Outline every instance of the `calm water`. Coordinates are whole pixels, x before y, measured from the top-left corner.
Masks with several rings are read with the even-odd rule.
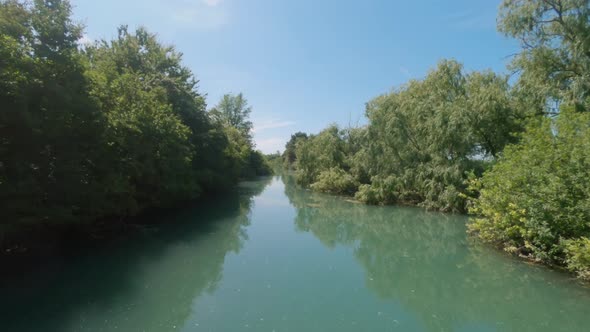
[[[412,208],[362,206],[338,198],[306,192],[296,188],[288,179],[276,178],[241,184],[237,193],[212,203],[184,210],[175,215],[163,216],[164,225],[99,249],[89,249],[44,262],[43,267],[18,279],[0,283],[0,331],[361,331],[590,331],[590,291],[572,281],[568,276],[518,261],[473,243],[465,235],[465,217],[432,213]]]

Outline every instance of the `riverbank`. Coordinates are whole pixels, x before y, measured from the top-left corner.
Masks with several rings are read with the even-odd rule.
[[[467,232],[474,241],[479,241],[485,243],[487,247],[491,250],[500,252],[504,255],[511,256],[527,263],[533,264],[565,274],[577,278],[580,283],[586,285],[590,285],[590,275],[586,273],[579,274],[579,271],[572,270],[564,260],[559,261],[553,260],[544,260],[534,256],[530,252],[525,246],[519,249],[504,243],[500,243],[493,241],[482,241],[480,234],[470,226],[476,222],[475,220],[481,216],[471,214],[465,211],[461,213],[457,212],[451,212],[439,211],[410,202],[397,202],[389,204],[382,203],[376,204],[370,204],[357,199],[353,196],[340,193],[323,192],[320,190],[314,190],[314,188],[305,188],[301,185],[302,189],[313,191],[324,194],[342,198],[351,203],[375,206],[414,207],[424,209],[428,211],[448,214],[452,215],[457,214],[469,217],[469,221],[465,221],[468,228]],[[293,172],[290,176],[294,182],[295,176]]]
[[[132,238],[138,234],[157,232],[159,228],[166,225],[167,216],[174,215],[177,211],[201,209],[207,209],[211,206],[215,206],[219,200],[233,200],[237,199],[239,187],[248,182],[269,180],[271,178],[267,176],[242,181],[234,187],[223,191],[212,192],[196,200],[178,202],[174,205],[164,208],[150,208],[135,216],[105,218],[94,222],[39,225],[4,234],[0,243],[0,260],[16,261],[20,260],[29,261],[38,261],[44,258],[59,255],[66,255],[73,250],[99,248],[110,243]]]
[[[288,179],[275,177],[269,181],[241,183],[235,196],[220,199],[208,205],[174,211],[158,220],[161,226],[153,233],[137,233],[133,237],[88,250],[46,260],[43,266],[8,283],[0,283],[0,314],[3,330],[29,332],[44,330],[72,332],[83,330],[96,331],[144,330],[157,332],[198,329],[218,331],[255,330],[332,331],[385,330],[422,331],[459,330],[480,331],[499,330],[532,332],[585,331],[587,324],[587,309],[590,305],[590,290],[577,284],[565,275],[497,253],[466,237],[465,216],[430,212],[418,208],[353,204],[340,197],[314,193],[291,185]]]

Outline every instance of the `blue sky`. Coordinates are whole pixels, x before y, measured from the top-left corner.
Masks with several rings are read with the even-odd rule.
[[[127,24],[131,27],[142,25],[158,35],[162,42],[175,45],[184,55],[184,63],[191,68],[200,81],[200,91],[206,94],[209,107],[213,106],[223,94],[243,92],[253,108],[252,119],[255,125],[255,138],[258,148],[265,152],[282,150],[291,133],[298,131],[317,132],[332,122],[342,125],[364,123],[364,104],[372,98],[402,84],[412,78],[422,78],[441,58],[453,58],[463,63],[467,70],[492,69],[503,73],[511,55],[518,50],[518,42],[506,38],[496,31],[496,15],[500,0],[289,0],[72,0],[75,18],[86,25],[86,39],[115,38],[117,25]]]

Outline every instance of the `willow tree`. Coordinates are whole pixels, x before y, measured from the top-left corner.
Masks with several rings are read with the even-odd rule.
[[[305,140],[298,140],[296,148],[296,176],[299,183],[305,186],[311,185],[317,181],[321,173],[333,169],[347,169],[345,147],[346,143],[343,136],[343,132],[339,129],[337,125],[332,125],[315,135],[311,135]]]
[[[501,6],[499,25],[501,31],[520,40],[523,49],[511,65],[522,72],[517,86],[518,105],[532,117],[520,144],[507,147],[497,164],[479,180],[473,181],[473,187],[479,195],[474,201],[472,211],[476,215],[469,228],[482,239],[500,246],[507,250],[545,263],[565,266],[590,280],[590,176],[588,172],[590,165],[590,119],[585,111],[589,111],[590,93],[590,8],[587,0],[528,0],[506,1]]]
[[[301,184],[320,191],[343,194],[355,194],[356,198],[367,203],[378,204],[407,203],[420,205],[433,209],[447,211],[464,211],[467,173],[473,173],[481,175],[491,160],[495,160],[506,145],[517,140],[517,133],[522,132],[523,118],[521,112],[515,110],[507,77],[487,71],[464,74],[461,64],[453,60],[443,60],[422,80],[413,80],[390,93],[377,97],[367,103],[366,113],[369,123],[366,127],[341,130],[336,126],[331,126],[316,135],[311,135],[307,140],[298,140],[296,151],[297,180]]]
[[[501,4],[498,22],[498,29],[508,36],[518,39],[522,47],[511,66],[521,73],[519,85],[525,92],[529,105],[522,105],[522,107],[530,108],[535,105],[537,113],[556,113],[561,102],[573,103],[580,109],[587,110],[589,106],[590,79],[590,7],[587,0],[506,0]]]
[[[465,188],[464,182],[467,172],[482,173],[486,160],[493,159],[503,149],[506,144],[515,140],[513,133],[520,131],[520,116],[511,108],[510,93],[507,78],[488,72],[465,74],[459,62],[446,60],[439,63],[438,67],[430,72],[424,80],[414,80],[389,94],[378,97],[367,104],[366,114],[369,120],[366,156],[368,173],[372,177],[371,184],[362,187],[357,197],[364,201],[374,203],[388,203],[403,202],[419,204],[429,208],[452,211],[463,211],[465,203],[461,195]]]

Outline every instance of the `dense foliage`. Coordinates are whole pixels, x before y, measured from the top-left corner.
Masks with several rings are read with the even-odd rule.
[[[588,253],[588,246],[584,244],[590,234],[590,114],[567,114],[561,115],[553,125],[550,120],[544,119],[541,125],[531,126],[524,136],[520,144],[507,147],[499,163],[479,180],[474,180],[473,187],[480,193],[471,210],[478,216],[470,226],[471,230],[477,232],[482,239],[493,242],[498,242],[510,251],[531,256],[540,261],[561,264],[567,263],[572,269],[590,275],[589,260],[584,261],[582,266],[578,266],[583,258],[577,258],[581,251]]]
[[[511,252],[515,252],[545,263],[565,266],[585,279],[590,279],[590,150],[590,125],[589,108],[590,87],[588,79],[590,60],[590,9],[587,1],[567,0],[545,0],[541,1],[505,1],[501,8],[499,29],[507,35],[520,38],[524,50],[515,58],[512,66],[522,72],[517,85],[527,101],[541,100],[541,105],[534,114],[549,114],[553,117],[532,118],[520,144],[508,147],[495,167],[481,179],[473,181],[473,187],[479,195],[474,201],[472,212],[479,216],[470,224],[470,229],[482,239],[498,245]]]
[[[299,183],[321,191],[344,194],[355,194],[359,200],[372,204],[411,203],[445,211],[464,211],[465,201],[461,195],[465,190],[464,183],[468,172],[482,173],[487,161],[495,158],[505,145],[515,140],[514,133],[521,129],[522,116],[512,108],[507,79],[490,72],[464,74],[461,65],[455,61],[443,61],[423,80],[415,80],[388,94],[378,97],[367,104],[366,114],[370,123],[366,127],[340,130],[334,125],[298,145],[296,151],[296,164]]]
[[[487,71],[466,73],[456,60],[443,60],[422,79],[416,79],[366,103],[367,126],[342,129],[334,124],[316,134],[295,133],[287,144],[281,162],[294,170],[298,184],[322,192],[351,196],[368,204],[414,204],[441,211],[470,212],[477,215],[470,224],[471,231],[483,240],[542,262],[564,266],[590,279],[590,128],[590,8],[587,0],[504,0],[499,12],[499,31],[522,42],[522,50],[509,66],[517,74],[513,85],[506,76]],[[130,32],[126,26],[119,27],[116,39],[80,45],[84,27],[71,20],[71,6],[67,0],[0,0],[0,241],[10,231],[61,225],[78,226],[101,219],[134,215],[147,208],[169,206],[183,200],[197,199],[206,193],[229,188],[240,179],[272,172],[266,157],[256,150],[252,137],[251,108],[243,95],[226,95],[209,111],[194,74],[182,62],[182,55],[142,28]]]
[[[500,8],[498,27],[503,34],[519,39],[523,48],[508,68],[518,75],[511,86],[506,77],[490,72],[464,73],[460,64],[451,60],[444,60],[422,80],[413,80],[388,94],[380,96],[367,103],[366,114],[369,123],[365,127],[344,130],[332,126],[305,140],[291,139],[283,156],[284,162],[296,169],[297,183],[315,190],[337,194],[354,195],[356,199],[369,204],[416,204],[435,210],[463,212],[469,208],[476,216],[470,224],[471,231],[484,241],[496,244],[509,251],[546,263],[564,266],[590,280],[590,175],[588,171],[590,156],[590,118],[585,114],[590,108],[590,7],[587,0],[505,0]]]
[[[207,112],[205,100],[197,88],[197,81],[191,71],[182,64],[182,55],[172,47],[163,45],[143,28],[131,33],[125,26],[118,29],[118,38],[83,46],[79,44],[83,31],[83,27],[71,20],[71,5],[65,0],[23,2],[8,0],[0,2],[0,183],[1,235],[8,230],[59,224],[75,225],[105,217],[134,215],[147,207],[167,206],[179,201],[197,198],[205,192],[227,188],[241,178],[261,174],[267,174],[270,170],[263,155],[256,151],[250,135],[251,123],[248,119],[250,111],[243,96],[225,96],[215,111]],[[223,121],[226,101],[239,102],[231,121]]]
[[[255,176],[268,175],[272,173],[270,166],[261,152],[253,149],[254,145],[252,140],[251,131],[253,127],[252,123],[248,119],[252,109],[248,105],[248,103],[241,93],[236,96],[229,94],[224,95],[218,104],[210,111],[213,121],[220,127],[224,129],[229,142],[226,153],[232,157],[233,161],[231,169],[233,178],[246,178]]]
[[[544,103],[551,101],[551,107],[536,109],[540,114],[557,113],[559,102],[566,100],[583,109],[589,108],[588,100],[590,88],[590,79],[588,75],[590,71],[590,6],[587,0],[504,0],[500,8],[498,29],[509,37],[517,38],[521,42],[522,50],[515,58],[510,68],[521,73],[519,87],[527,93],[527,103],[521,107],[537,106],[538,102]]]
[[[297,158],[296,153],[296,149],[298,141],[302,140],[306,140],[308,137],[306,133],[300,132],[296,132],[298,133],[292,134],[290,139],[287,143],[285,147],[285,151],[283,153],[283,157],[285,166],[288,167],[294,164]]]

